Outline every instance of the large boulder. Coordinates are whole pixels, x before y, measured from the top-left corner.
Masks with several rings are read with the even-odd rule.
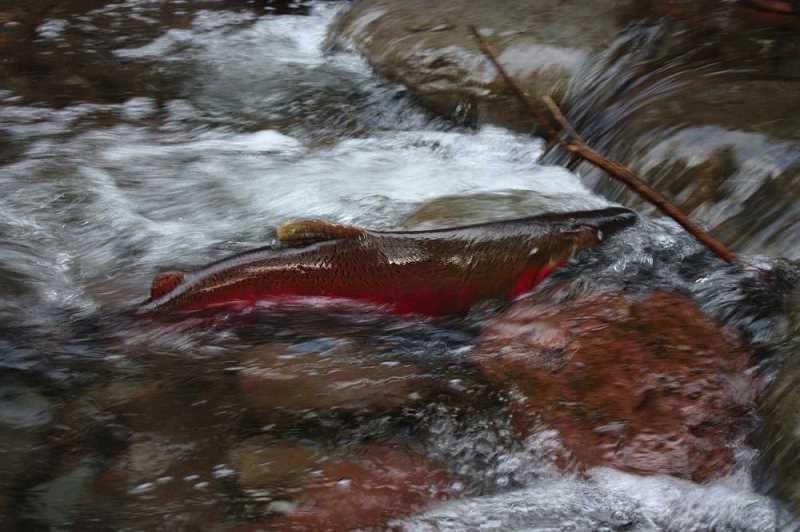
[[[531,94],[563,94],[569,79],[593,53],[606,47],[621,30],[629,16],[627,11],[637,2],[629,1],[599,0],[574,6],[559,0],[500,0],[496,1],[468,0],[433,2],[422,0],[362,0],[353,4],[334,25],[331,36],[333,43],[340,46],[354,45],[380,74],[403,84],[428,107],[445,115],[476,123],[492,123],[519,129],[531,129],[531,122],[518,103],[508,92],[497,72],[480,51],[468,27],[474,24],[495,48],[500,60]]]
[[[489,322],[473,358],[491,381],[511,394],[514,423],[525,435],[541,429],[556,429],[566,452],[559,461],[566,467],[608,466],[641,474],[664,474],[701,481],[724,474],[732,460],[731,445],[741,429],[743,417],[750,409],[754,387],[746,372],[751,352],[741,340],[722,329],[684,296],[657,291],[643,298],[618,293],[585,297],[555,306],[521,301]]]

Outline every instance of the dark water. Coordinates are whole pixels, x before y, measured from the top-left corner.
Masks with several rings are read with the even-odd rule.
[[[302,477],[313,483],[313,470],[379,442],[438,460],[452,475],[449,492],[462,498],[403,524],[410,530],[513,529],[626,530],[769,530],[785,517],[781,505],[754,490],[750,474],[754,451],[742,441],[733,473],[703,486],[666,477],[647,478],[601,469],[581,478],[559,472],[548,457],[558,437],[546,430],[522,441],[510,428],[505,399],[485,382],[468,361],[480,327],[493,308],[477,308],[467,317],[444,320],[387,317],[371,308],[262,308],[205,321],[153,324],[134,319],[129,312],[146,297],[152,276],[159,270],[197,266],[235,251],[273,242],[275,225],[294,217],[316,217],[379,228],[399,227],[427,200],[476,192],[486,194],[482,217],[603,207],[610,204],[562,167],[540,165],[540,143],[497,128],[463,130],[428,115],[398,87],[377,79],[357,55],[324,53],[325,32],[341,3],[300,4],[273,10],[269,4],[132,0],[50,6],[37,14],[3,7],[3,49],[10,52],[0,90],[0,507],[8,530],[223,530],[264,520],[287,509]],[[669,222],[644,220],[639,226],[567,268],[560,276],[575,290],[661,286],[693,293],[706,310],[766,342],[781,333],[782,322],[756,299],[743,298],[741,284],[758,283],[753,273],[722,267]],[[248,457],[264,455],[273,468],[254,465]]]

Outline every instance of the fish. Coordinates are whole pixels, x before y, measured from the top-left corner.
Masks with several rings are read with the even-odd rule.
[[[211,309],[227,305],[255,304],[261,301],[292,301],[307,298],[340,299],[383,306],[393,313],[435,316],[464,313],[477,303],[489,300],[512,300],[532,290],[553,271],[567,262],[576,251],[596,246],[606,238],[633,224],[638,218],[633,211],[618,206],[604,209],[564,213],[549,213],[525,218],[422,231],[382,231],[312,219],[285,223],[277,228],[278,245],[249,250],[217,261],[190,272],[167,272],[159,274],[152,283],[150,297],[137,309],[140,314],[176,313]]]

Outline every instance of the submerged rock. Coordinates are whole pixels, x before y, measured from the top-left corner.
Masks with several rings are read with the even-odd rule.
[[[229,452],[229,464],[238,471],[238,479],[239,485],[246,489],[258,489],[279,486],[284,487],[299,482],[315,465],[320,457],[319,451],[312,447],[290,442],[272,441],[257,437],[246,440]]]
[[[496,220],[518,218],[535,214],[541,212],[547,212],[546,204],[537,194],[520,191],[499,194],[495,193],[481,193],[439,197],[422,204],[412,213],[404,219],[401,225],[404,229],[413,230],[425,230],[467,225],[477,223],[484,223]]]
[[[48,524],[51,530],[66,530],[71,528],[72,521],[80,503],[86,495],[95,474],[94,468],[90,460],[84,459],[83,461],[52,480],[34,487],[32,491],[35,494],[30,502],[34,514],[41,520]]]
[[[741,430],[743,417],[749,412],[755,388],[746,372],[751,352],[741,340],[721,329],[684,296],[657,291],[642,299],[622,294],[595,295],[553,306],[535,305],[523,300],[489,322],[473,358],[492,382],[512,394],[514,423],[525,435],[543,427],[555,429],[568,453],[559,460],[566,466],[576,461],[578,467],[608,466],[642,474],[665,474],[701,481],[724,474],[732,460],[731,444]]]
[[[393,448],[377,446],[369,446],[359,449],[359,455],[352,458],[332,461],[321,468],[320,475],[300,491],[287,513],[274,519],[242,530],[308,530],[331,531],[363,529],[384,529],[389,520],[414,514],[434,502],[445,499],[448,495],[449,477],[422,458]]]
[[[382,358],[364,356],[349,342],[341,341],[298,348],[279,343],[267,344],[243,354],[239,385],[243,400],[253,417],[267,423],[288,415],[326,415],[336,412],[385,411],[416,403],[423,398],[430,389],[430,379],[414,366],[404,362]]]
[[[76,522],[86,525],[77,529],[91,528],[91,524],[101,522],[115,529],[149,530],[153,529],[212,530],[224,521],[223,512],[224,504],[219,495],[226,483],[225,477],[218,474],[224,464],[224,448],[211,441],[181,441],[169,439],[157,434],[143,433],[137,435],[133,444],[93,480],[89,493],[84,497],[82,507]]]
[[[50,429],[55,415],[55,408],[50,400],[28,385],[15,382],[0,383],[0,497],[13,495],[13,488],[23,480],[35,479],[50,469],[51,450],[46,446],[44,437]]]

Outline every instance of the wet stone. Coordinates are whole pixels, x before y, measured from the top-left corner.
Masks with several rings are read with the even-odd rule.
[[[135,440],[104,474],[108,476],[114,476],[120,480],[119,489],[133,493],[147,493],[147,486],[155,486],[158,479],[163,477],[178,478],[195,469],[210,470],[211,466],[203,467],[204,463],[208,464],[215,461],[216,452],[205,449],[197,449],[194,443],[171,440],[157,434],[144,433],[135,435]]]
[[[463,0],[433,3],[422,0],[367,0],[353,4],[332,29],[332,41],[342,46],[355,45],[381,75],[404,84],[427,106],[440,113],[471,122],[497,124],[518,129],[531,130],[530,120],[514,98],[508,94],[500,77],[482,54],[467,27],[474,24],[486,36],[501,61],[530,94],[560,94],[566,89],[567,81],[592,52],[605,47],[625,25],[626,8],[636,2],[597,1],[581,4],[580,9],[566,9],[562,2],[555,0],[482,2],[478,0]]]
[[[50,451],[44,444],[42,439],[35,433],[17,430],[9,430],[5,428],[0,428],[0,494],[10,493],[11,488],[20,482],[23,478],[36,477],[44,473],[49,466]]]
[[[42,395],[27,386],[15,384],[0,385],[0,425],[15,429],[32,430],[44,427],[51,421],[53,416],[51,402]]]
[[[30,502],[33,512],[39,520],[48,524],[51,530],[65,530],[69,528],[79,505],[88,492],[95,474],[95,469],[90,459],[84,459],[83,461],[64,471],[64,473],[49,481],[37,486],[32,490],[35,495]]]
[[[731,445],[744,426],[745,417],[751,409],[755,386],[746,372],[751,350],[735,336],[723,330],[683,296],[664,292],[655,292],[643,298],[614,294],[594,295],[552,306],[520,301],[504,313],[490,320],[473,358],[492,382],[511,393],[514,424],[524,435],[543,428],[555,429],[568,453],[557,461],[566,467],[608,466],[641,474],[665,474],[700,481],[724,475],[732,461]]]
[[[252,416],[268,423],[285,415],[327,415],[335,412],[386,411],[418,403],[430,390],[430,379],[413,365],[368,352],[361,352],[356,344],[339,340],[312,346],[302,344],[294,347],[284,344],[267,344],[242,354],[239,386],[242,398]]]
[[[44,443],[43,435],[49,427],[54,417],[53,405],[51,401],[27,385],[14,383],[0,385],[0,496],[7,494],[9,489],[23,477],[35,478],[44,472],[48,465],[49,450]]]
[[[237,478],[240,486],[246,489],[261,489],[279,486],[284,488],[289,485],[298,483],[310,472],[320,458],[319,450],[312,447],[291,442],[275,441],[261,437],[247,439],[228,453],[228,461],[230,466],[238,472]]]
[[[100,385],[89,390],[83,398],[85,403],[94,405],[102,410],[120,410],[127,406],[138,402],[157,401],[163,385],[157,381],[142,381],[120,380],[108,384]]]
[[[531,191],[516,190],[502,193],[479,193],[439,197],[424,203],[402,221],[401,227],[410,230],[425,230],[452,227],[533,216],[543,213],[585,209],[590,208],[585,197],[576,199],[574,195],[547,195]],[[597,204],[598,209],[608,205],[600,200]]]
[[[760,413],[764,421],[762,430],[755,434],[756,445],[762,450],[760,478],[763,490],[780,497],[785,500],[796,514],[800,512],[800,363],[796,357],[798,346],[800,327],[794,322],[792,340],[784,346],[785,353],[790,357],[766,390],[759,403]],[[795,303],[794,314],[798,310]]]
[[[149,440],[131,444],[128,450],[125,468],[130,483],[139,484],[154,480],[166,474],[172,465],[191,449],[191,445],[174,445],[156,440]]]
[[[153,529],[212,530],[224,521],[225,505],[219,494],[224,492],[226,479],[218,474],[220,464],[224,464],[224,449],[207,442],[179,441],[165,438],[161,434],[137,434],[135,442],[92,481],[90,491],[84,500],[83,511],[77,518],[77,522],[100,522],[112,524],[113,528]]]
[[[226,441],[237,425],[241,411],[233,374],[216,369],[192,374],[180,373],[165,367],[161,370],[172,377],[167,379],[144,379],[130,380],[122,379],[94,389],[89,394],[88,400],[93,401],[100,409],[116,416],[133,431],[155,433],[169,439],[189,441],[201,435],[215,441]]]
[[[415,514],[433,503],[447,499],[451,482],[447,474],[437,469],[423,458],[397,449],[379,446],[369,446],[358,450],[358,455],[348,459],[333,460],[321,467],[318,476],[301,489],[292,501],[293,505],[286,505],[284,514],[264,522],[235,528],[236,531],[274,530],[309,530],[332,531],[362,529],[384,529],[389,520]]]

